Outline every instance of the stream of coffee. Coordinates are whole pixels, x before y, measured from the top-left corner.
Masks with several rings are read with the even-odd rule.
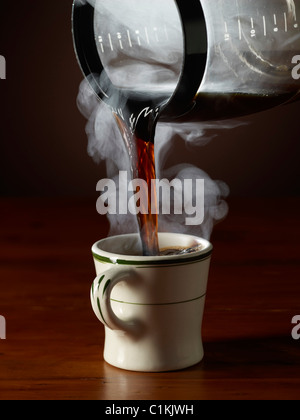
[[[152,189],[152,185],[151,180],[156,179],[155,155],[154,150],[154,145],[151,141],[147,143],[140,139],[136,138],[137,150],[138,154],[137,165],[138,178],[146,181],[148,187],[147,192],[148,200],[145,201],[148,203],[148,209],[143,209],[142,213],[138,214],[140,228],[140,232],[144,255],[151,256],[159,255],[158,232],[158,212],[153,212],[153,203],[157,203],[157,194],[155,189]],[[155,196],[151,197],[153,193]]]
[[[157,206],[156,191],[152,187],[151,180],[156,178],[155,158],[154,145],[151,141],[147,142],[138,138],[135,134],[131,132],[125,121],[115,114],[114,115],[125,144],[125,146],[129,156],[131,168],[131,173],[132,179],[139,179],[144,180],[147,184],[147,191],[143,193],[147,195],[148,199],[139,203],[141,207],[144,203],[148,202],[148,208],[140,208],[140,211],[137,216],[143,252],[143,256],[156,256],[160,253],[158,241],[158,211],[153,212],[153,206],[155,202]]]

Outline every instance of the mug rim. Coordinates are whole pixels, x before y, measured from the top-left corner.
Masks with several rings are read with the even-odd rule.
[[[182,264],[198,262],[210,258],[213,251],[213,245],[207,240],[194,235],[179,233],[158,232],[159,238],[170,236],[176,238],[183,237],[188,238],[191,240],[195,240],[204,247],[200,250],[189,254],[159,256],[143,256],[122,254],[110,252],[103,249],[99,246],[108,242],[112,242],[118,239],[122,238],[123,240],[135,238],[139,238],[139,235],[134,233],[132,234],[124,234],[111,236],[97,241],[92,247],[92,253],[95,260],[102,263],[106,263],[131,266],[134,265],[158,265],[160,266],[166,264],[172,265],[177,264]]]

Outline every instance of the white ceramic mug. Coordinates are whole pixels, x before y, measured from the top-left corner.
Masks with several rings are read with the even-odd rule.
[[[212,245],[206,240],[185,234],[160,233],[159,238],[160,248],[188,248],[198,243],[200,249],[190,254],[152,257],[140,256],[138,235],[123,235],[104,239],[95,244],[92,249],[97,275],[91,289],[91,300],[93,309],[97,317],[105,326],[104,358],[106,362],[116,367],[128,370],[150,372],[177,370],[189,367],[200,362],[203,357],[203,349],[201,329],[212,249]]]

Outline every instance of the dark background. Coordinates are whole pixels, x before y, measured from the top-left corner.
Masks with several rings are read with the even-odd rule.
[[[0,165],[0,195],[5,196],[95,196],[96,183],[105,175],[105,164],[95,164],[87,153],[87,138],[85,132],[85,120],[78,110],[76,104],[77,91],[82,77],[74,55],[71,32],[71,0],[61,0],[57,2],[37,1],[13,1],[0,3],[0,54],[6,57],[7,65],[7,80],[0,80],[0,136],[1,142]],[[186,160],[206,171],[213,179],[223,180],[229,185],[232,196],[276,196],[299,195],[299,118],[300,102],[242,119],[250,123],[231,130],[221,131],[207,146],[183,153],[182,147],[173,148],[172,152],[174,161]]]

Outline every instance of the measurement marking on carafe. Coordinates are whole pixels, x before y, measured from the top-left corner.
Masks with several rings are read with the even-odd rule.
[[[150,42],[149,35],[147,27],[145,27],[145,30],[146,40],[148,44],[149,46],[150,44]]]
[[[168,26],[164,25],[164,29],[166,37],[166,40],[169,41],[169,37],[167,27]]]
[[[100,36],[98,38],[100,44],[101,52],[104,53],[103,38],[104,37]]]
[[[274,32],[278,32],[279,30],[278,26],[277,25],[277,17],[275,13],[274,16],[274,23],[275,27],[274,28]]]
[[[267,35],[267,29],[266,22],[266,18],[267,17],[263,16],[263,20],[264,34],[265,38]]]
[[[140,38],[139,34],[140,36],[140,32],[141,31],[137,30],[135,32],[137,36],[138,45],[141,46],[141,42]]]
[[[108,37],[110,45],[111,51],[114,51],[114,47],[113,46],[111,34],[109,32]]]
[[[294,28],[296,28],[296,30],[299,26],[297,21],[297,17],[296,12],[295,10],[295,21]]]
[[[225,36],[225,41],[229,41],[230,39],[230,34],[229,34],[227,22],[224,22],[225,26],[225,33],[224,38]]]
[[[287,15],[285,11],[284,16],[284,20],[285,28],[285,32],[288,32],[288,28]]]
[[[132,49],[133,46],[130,34],[129,30],[127,30],[128,39],[129,43],[129,45]]]
[[[299,26],[297,20],[297,12],[295,9],[294,14],[294,20],[295,22],[294,27],[296,30]]]
[[[121,33],[118,32],[117,35],[118,40],[119,40],[120,47],[123,51],[124,47],[123,49],[122,37]]]
[[[239,34],[239,40],[242,40],[242,27],[240,17],[238,20]]]
[[[254,20],[251,16],[251,30],[250,34],[251,32],[251,37],[254,38],[252,37],[256,37],[256,31],[254,25]]]

